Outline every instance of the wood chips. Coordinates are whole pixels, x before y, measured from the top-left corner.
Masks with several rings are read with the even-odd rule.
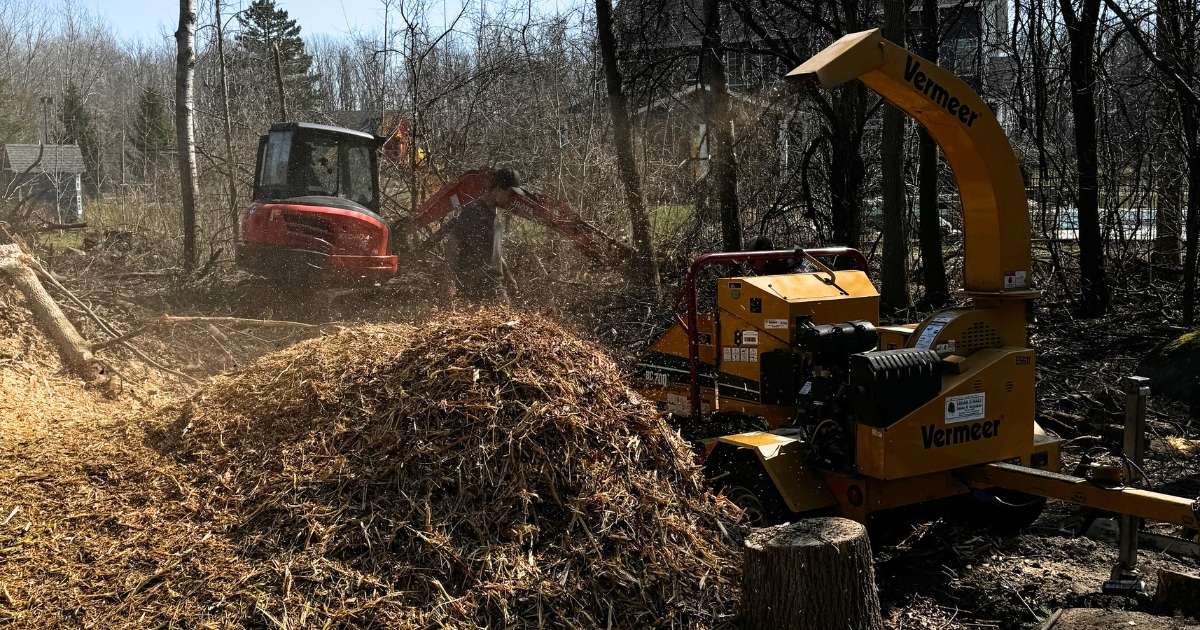
[[[547,320],[504,309],[444,317],[425,326],[381,325],[344,329],[267,356],[249,367],[215,378],[188,402],[139,426],[109,430],[107,446],[79,445],[94,461],[58,464],[60,474],[61,504],[44,512],[20,535],[0,525],[0,558],[8,573],[0,584],[0,620],[28,627],[48,625],[222,627],[716,627],[731,623],[738,597],[734,506],[708,492],[692,453],[650,405],[624,386],[616,366],[595,348]]]

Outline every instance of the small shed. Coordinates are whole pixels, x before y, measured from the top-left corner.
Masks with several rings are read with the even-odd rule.
[[[34,204],[42,206],[43,218],[60,223],[74,222],[83,220],[83,199],[81,178],[86,169],[80,147],[75,144],[6,144],[0,160],[0,180],[5,190],[14,190],[23,204]]]

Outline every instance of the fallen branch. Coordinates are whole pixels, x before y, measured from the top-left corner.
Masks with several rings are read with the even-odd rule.
[[[168,277],[177,274],[179,270],[176,268],[168,268],[168,269],[149,271],[135,271],[107,274],[98,277],[102,280],[116,280],[136,278],[151,278]]]
[[[127,332],[106,341],[98,342],[91,345],[92,352],[97,352],[113,345],[122,344],[154,327],[187,323],[200,323],[234,325],[254,327],[292,327],[312,329],[320,329],[323,325],[281,320],[267,320],[232,317],[178,316],[165,314],[157,317],[142,321]]]
[[[60,354],[70,370],[85,381],[92,382],[99,380],[103,371],[94,358],[89,346],[39,280],[35,269],[36,261],[25,255],[17,244],[0,245],[0,271],[11,278],[23,295],[39,326],[55,344]]]
[[[36,259],[28,258],[29,265],[42,277],[50,281],[51,285],[68,297],[72,302],[86,313],[99,327],[102,331],[113,337],[121,336],[110,324],[98,315],[86,304],[60,282],[48,271],[41,266]],[[124,346],[145,363],[163,372],[194,384],[201,383],[198,379],[163,365],[151,358],[135,346],[126,342],[122,342]]]
[[[46,232],[58,230],[64,230],[83,229],[88,227],[88,223],[84,222],[63,223],[45,222],[33,231],[40,232]]]

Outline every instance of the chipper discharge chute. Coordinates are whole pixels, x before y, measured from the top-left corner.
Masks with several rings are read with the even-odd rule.
[[[1060,440],[1042,430],[1035,420],[1035,355],[1027,337],[1027,311],[1038,292],[1030,286],[1030,226],[1023,184],[1014,153],[991,111],[961,79],[881,37],[878,30],[847,35],[788,74],[789,81],[833,88],[856,78],[924,125],[940,146],[955,175],[962,199],[966,306],[939,311],[915,325],[879,326],[879,295],[867,277],[861,254],[844,248],[710,254],[694,261],[681,296],[687,312],[641,359],[638,374],[641,389],[665,410],[692,418],[683,426],[728,426],[705,440],[706,466],[712,479],[756,518],[792,518],[803,513],[832,512],[864,522],[874,512],[965,494],[984,495],[979,510],[1013,526],[1033,521],[1047,496],[1137,517],[1197,528],[1197,504],[1189,499],[1120,486],[1104,486],[1060,473]],[[715,309],[699,313],[696,282],[701,270],[716,263],[753,263],[785,259],[803,267],[792,274],[727,276],[716,281]],[[737,433],[757,422],[763,430]]]

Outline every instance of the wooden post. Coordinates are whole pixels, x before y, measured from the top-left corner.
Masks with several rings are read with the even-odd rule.
[[[33,269],[25,260],[25,255],[16,244],[0,245],[0,273],[8,276],[22,293],[39,326],[55,344],[68,368],[82,379],[89,382],[97,381],[101,375],[100,365],[93,359],[89,346],[42,285]]]
[[[805,519],[796,523],[753,531],[746,539],[743,555],[744,560],[742,618],[744,628],[788,628],[792,630],[883,630],[883,623],[874,574],[871,550],[865,527],[852,520],[834,517]]]

